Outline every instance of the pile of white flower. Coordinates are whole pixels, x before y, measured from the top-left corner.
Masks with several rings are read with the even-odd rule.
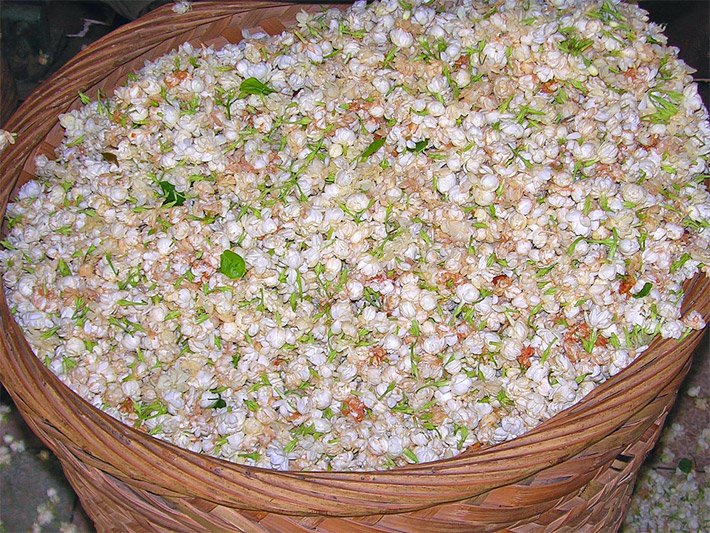
[[[0,259],[8,302],[39,358],[81,396],[118,419],[185,448],[252,465],[283,469],[380,469],[454,456],[471,445],[497,443],[517,436],[574,403],[638,356],[657,335],[677,338],[705,324],[696,312],[681,320],[682,283],[708,265],[710,204],[704,184],[710,141],[707,116],[687,68],[639,7],[611,2],[430,2],[392,0],[299,16],[297,28],[274,37],[255,35],[219,50],[186,45],[148,65],[109,96],[81,97],[86,106],[60,117],[67,134],[53,161],[40,157],[37,179],[24,185],[6,213],[9,230]]]

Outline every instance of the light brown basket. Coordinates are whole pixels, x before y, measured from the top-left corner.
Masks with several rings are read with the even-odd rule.
[[[35,357],[9,311],[4,295],[0,295],[0,377],[29,425],[60,460],[85,509],[100,531],[364,531],[611,530],[619,525],[626,510],[638,468],[656,440],[701,336],[698,331],[681,343],[670,341],[657,342],[629,367],[576,404],[525,435],[504,444],[468,452],[456,458],[384,472],[280,472],[242,466],[189,452],[152,438],[109,417],[70,391]],[[0,215],[19,185],[32,178],[34,157],[39,153],[51,156],[62,135],[57,115],[79,105],[78,90],[94,96],[99,88],[107,94],[147,59],[160,56],[186,41],[217,46],[241,40],[243,29],[281,32],[300,10],[319,7],[246,1],[229,3],[205,2],[195,4],[189,14],[177,15],[167,6],[127,25],[90,46],[42,85],[7,123],[6,128],[18,133],[17,143],[0,156]],[[710,281],[699,277],[688,283],[683,311],[695,309],[710,318]]]

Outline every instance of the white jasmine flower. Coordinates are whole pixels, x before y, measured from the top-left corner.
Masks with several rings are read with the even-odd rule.
[[[177,2],[173,5],[172,10],[176,13],[180,14],[184,14],[191,10],[192,2],[183,0]]]
[[[480,294],[478,290],[470,283],[466,283],[457,288],[456,293],[459,299],[463,302],[467,303],[471,303],[475,301],[479,298]]]
[[[414,40],[411,34],[408,32],[399,28],[396,28],[390,32],[389,36],[392,43],[396,46],[400,48],[408,48],[413,45]]]
[[[1,152],[10,145],[15,143],[16,134],[0,129],[0,152]]]

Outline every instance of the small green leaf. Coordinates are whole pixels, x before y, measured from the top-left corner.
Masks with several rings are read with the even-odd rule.
[[[220,397],[214,403],[211,407],[212,409],[216,409],[225,408],[227,405],[225,400]]]
[[[593,45],[593,40],[586,38],[582,39],[576,32],[574,28],[567,27],[565,28],[560,28],[559,32],[564,35],[566,39],[558,43],[558,48],[564,52],[576,56],[581,56],[586,49]]]
[[[242,98],[248,95],[267,95],[275,92],[273,88],[265,84],[256,78],[251,77],[242,81],[239,88],[240,94]]]
[[[143,421],[157,417],[165,414],[168,412],[167,407],[158,400],[157,400],[149,404],[142,402],[134,402],[134,409],[138,419],[135,425],[140,426]]]
[[[648,120],[655,124],[668,124],[672,118],[678,113],[681,102],[682,104],[683,94],[675,91],[653,89],[648,93],[648,97],[656,109],[656,112],[642,117],[644,120]]]
[[[48,330],[43,333],[40,337],[43,340],[47,340],[51,338],[56,335],[60,328],[59,326],[54,326]]]
[[[90,97],[82,92],[80,91],[78,94],[81,102],[85,105],[89,104],[91,101]]]
[[[590,373],[585,373],[580,375],[575,378],[575,382],[578,384],[581,384],[586,378],[589,374]]]
[[[183,205],[186,199],[185,194],[176,190],[175,186],[171,183],[167,181],[160,181],[159,185],[162,191],[164,198],[163,206],[179,206]]]
[[[414,320],[413,320],[410,327],[409,332],[414,336],[418,338],[421,334],[421,330],[418,321]]]
[[[558,263],[556,262],[546,267],[541,268],[536,272],[536,276],[540,278],[545,276],[551,272],[557,265]]]
[[[246,264],[244,259],[238,254],[230,250],[226,250],[221,254],[220,261],[220,272],[229,278],[234,280],[241,279],[246,273]]]
[[[119,299],[116,304],[123,307],[140,306],[148,305],[147,302],[143,301],[133,301],[125,299]]]
[[[689,474],[693,469],[693,461],[687,458],[683,458],[679,461],[678,465],[678,469],[687,474]]]
[[[649,282],[647,282],[638,293],[634,294],[633,293],[633,297],[638,299],[647,296],[650,292],[653,286],[653,284]]]
[[[68,147],[72,147],[76,146],[80,144],[84,141],[85,135],[84,133],[66,145]]]
[[[514,401],[510,399],[507,393],[504,389],[502,389],[497,393],[496,397],[500,404],[505,407],[509,406],[514,405]]]
[[[93,350],[98,344],[97,342],[89,340],[83,340],[85,348],[88,352],[93,352]]]
[[[691,259],[690,253],[685,252],[679,259],[675,261],[671,264],[670,273],[674,273],[684,266],[687,261]]]
[[[383,68],[388,68],[394,59],[397,51],[396,47],[392,47],[387,53],[384,59],[383,64]]]
[[[58,263],[58,271],[62,277],[70,276],[72,274],[70,269],[68,265],[64,260],[60,259]]]
[[[296,447],[297,446],[299,441],[298,438],[293,438],[284,448],[285,453],[289,453],[293,452]]]
[[[416,153],[420,153],[424,151],[427,147],[429,143],[429,139],[425,139],[415,142],[415,146],[412,148],[408,148],[408,151]]]
[[[242,453],[237,455],[241,458],[250,459],[254,461],[259,461],[262,455],[257,452],[253,452],[251,453]]]
[[[375,138],[375,139],[363,152],[360,159],[364,160],[368,158],[377,152],[385,143],[385,138]]]
[[[413,463],[419,463],[419,460],[415,453],[410,449],[409,448],[405,448],[402,453],[407,459]]]

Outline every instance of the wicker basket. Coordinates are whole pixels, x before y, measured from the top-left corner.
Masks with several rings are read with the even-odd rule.
[[[497,446],[467,452],[455,458],[383,472],[279,472],[238,465],[179,449],[122,424],[93,407],[69,390],[35,357],[9,311],[4,295],[0,295],[0,377],[29,425],[60,460],[85,509],[100,531],[378,531],[593,530],[611,530],[619,525],[626,510],[638,468],[656,440],[701,336],[698,331],[682,342],[658,341],[628,368],[596,389],[584,400],[521,437]],[[5,128],[18,133],[17,142],[0,157],[0,216],[17,187],[31,178],[36,154],[51,156],[62,135],[57,115],[79,105],[78,90],[94,96],[99,88],[107,94],[147,59],[162,55],[185,41],[219,46],[242,39],[242,29],[281,32],[300,10],[319,8],[250,1],[196,3],[188,14],[178,15],[167,6],[127,25],[90,46],[42,85],[7,123]],[[700,277],[688,282],[684,310],[696,309],[710,318],[710,281]]]

